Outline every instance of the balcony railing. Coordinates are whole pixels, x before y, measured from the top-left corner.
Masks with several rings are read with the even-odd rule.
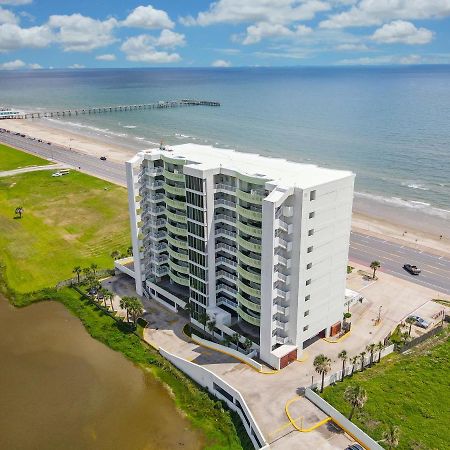
[[[179,251],[180,250],[176,251],[174,250],[169,247],[167,247],[167,250],[169,254],[172,258],[184,261],[188,261],[189,259],[187,252],[186,254]]]
[[[243,223],[239,220],[236,225],[239,230],[246,234],[257,237],[261,237],[262,235],[262,231],[261,227],[256,226]]]
[[[171,207],[177,209],[184,211],[186,208],[186,203],[185,201],[181,201],[174,199],[170,198],[166,196],[165,199],[166,205]]]
[[[164,186],[164,190],[168,193],[179,196],[185,196],[185,188],[183,187],[178,187],[170,185],[166,183]]]
[[[183,182],[185,178],[183,173],[177,173],[171,172],[165,169],[164,170],[162,173],[163,173],[164,177],[173,181]]]
[[[166,225],[167,231],[169,231],[171,233],[176,234],[182,236],[187,236],[187,226],[183,224],[179,224],[178,226],[173,225],[167,222]]]
[[[186,278],[178,276],[170,270],[169,270],[168,274],[172,281],[176,282],[178,284],[185,286],[189,286],[189,279],[187,276]]]
[[[155,240],[160,240],[165,238],[166,236],[166,232],[164,231],[157,231],[159,232],[149,234],[150,239]]]
[[[151,189],[158,189],[163,187],[164,185],[164,181],[162,180],[157,180],[152,183],[148,184],[148,187]]]
[[[169,272],[169,270],[167,266],[161,266],[163,267],[158,267],[153,270],[153,272],[156,276],[161,277],[168,274]]]
[[[235,310],[238,306],[237,303],[236,303],[229,299],[225,297],[221,296],[220,295],[217,299],[217,305],[219,306],[222,304],[224,304],[231,308]]]
[[[160,243],[159,243],[151,245],[148,247],[151,251],[156,252],[161,252],[166,250],[167,248],[167,243],[163,242],[162,242]]]
[[[236,186],[231,185],[223,183],[218,183],[214,186],[216,190],[222,190],[235,193],[234,192],[236,191]]]
[[[241,215],[244,217],[257,221],[261,221],[262,219],[262,212],[260,208],[251,208],[245,207],[245,208],[239,205],[236,206],[236,210],[240,216]]]
[[[228,221],[234,223],[236,222],[236,218],[232,216],[224,214],[217,214],[213,216],[216,221]]]
[[[215,230],[215,234],[216,236],[220,235],[224,235],[229,237],[233,239],[235,239],[237,235],[236,232],[231,231],[223,228],[218,228],[216,229]]]
[[[238,251],[237,254],[238,259],[244,263],[250,266],[260,269],[261,267],[261,255],[254,253],[250,253],[248,256],[243,253],[240,251]]]
[[[168,261],[169,258],[168,255],[162,255],[158,256],[151,256],[153,257],[149,260],[153,263],[156,264],[162,264]]]
[[[175,222],[186,223],[187,223],[187,218],[185,213],[178,210],[174,210],[177,212],[171,212],[173,211],[166,210],[166,215],[168,219],[170,219]]]
[[[228,279],[228,280],[237,281],[237,277],[234,275],[228,272],[223,270],[218,270],[220,271],[216,272],[216,278],[218,278],[222,277]]]
[[[253,302],[247,299],[240,294],[238,293],[236,297],[240,304],[241,304],[254,311],[259,313],[261,310],[261,305],[258,303]]]
[[[236,247],[223,243],[219,243],[215,245],[215,249],[218,250],[224,250],[234,254],[236,253]]]
[[[227,292],[233,295],[234,296],[236,296],[237,292],[237,290],[223,283],[219,283],[216,287],[216,291],[218,292],[222,290]]]
[[[250,269],[250,268],[247,270],[240,266],[237,267],[237,272],[244,278],[255,283],[261,284],[261,274],[255,271]]]
[[[244,283],[243,281],[238,279],[237,282],[237,284],[238,288],[249,295],[253,297],[259,298],[261,297],[261,293],[260,289],[253,288],[250,286]]]
[[[188,246],[187,241],[175,238],[174,235],[167,235],[167,240],[173,247],[177,248],[186,249],[187,251]]]
[[[215,206],[225,206],[233,209],[236,208],[236,203],[232,201],[224,199],[216,199],[214,202]]]
[[[234,261],[228,258],[224,257],[219,257],[217,258],[216,259],[216,265],[223,263],[224,264],[228,264],[228,265],[233,267],[237,267],[237,262]]]
[[[238,315],[245,321],[251,324],[259,327],[260,325],[260,319],[252,316],[244,311],[238,306],[237,311]]]
[[[264,195],[261,191],[253,190],[249,193],[238,189],[236,193],[237,197],[242,200],[251,203],[261,204],[263,197],[264,199]]]
[[[261,253],[262,248],[261,243],[261,241],[256,239],[251,238],[249,239],[244,239],[243,237],[239,236],[237,238],[237,243],[242,247],[247,250],[252,252]]]
[[[145,169],[144,173],[147,175],[154,176],[163,174],[163,169],[162,167],[158,167],[156,168],[149,168]]]

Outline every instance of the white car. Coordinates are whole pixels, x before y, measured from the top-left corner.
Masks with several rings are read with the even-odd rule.
[[[56,172],[52,174],[52,177],[59,177],[63,175],[59,172]]]

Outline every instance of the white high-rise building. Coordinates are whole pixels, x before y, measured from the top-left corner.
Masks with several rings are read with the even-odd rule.
[[[281,368],[300,357],[304,348],[318,338],[339,333],[345,307],[345,290],[353,195],[354,173],[334,170],[284,160],[194,144],[186,144],[140,152],[127,163],[127,174],[134,260],[134,274],[137,292],[148,296],[176,311],[180,309],[190,310],[192,322],[202,330],[205,320],[215,321],[215,337],[237,334],[251,340],[261,359],[276,369]]]

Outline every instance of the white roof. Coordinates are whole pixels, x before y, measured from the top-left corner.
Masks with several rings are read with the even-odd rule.
[[[269,180],[273,180],[276,184],[304,189],[326,183],[346,178],[355,175],[350,171],[336,170],[320,167],[316,165],[289,161],[285,159],[268,157],[253,153],[244,153],[233,150],[213,147],[213,146],[188,143],[169,147],[164,150],[157,148],[144,151],[141,155],[158,153],[174,158],[183,158],[198,163],[195,167],[203,170],[214,169],[220,167],[236,171],[244,175],[255,176]]]

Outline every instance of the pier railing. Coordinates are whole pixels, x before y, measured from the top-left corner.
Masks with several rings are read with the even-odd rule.
[[[160,101],[153,103],[126,105],[105,106],[99,107],[91,107],[70,109],[55,111],[50,111],[28,112],[22,114],[18,114],[13,117],[7,117],[10,118],[22,119],[37,118],[43,118],[59,117],[83,115],[118,112],[154,109],[162,109],[189,106],[220,106],[220,102],[203,100],[189,99],[181,99],[183,100],[165,101]]]

